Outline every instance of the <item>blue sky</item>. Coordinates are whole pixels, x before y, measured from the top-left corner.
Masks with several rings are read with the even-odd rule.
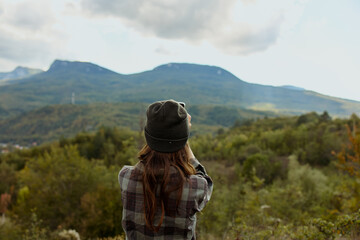
[[[120,73],[133,73],[151,69],[159,65],[171,62],[186,62],[219,66],[231,72],[244,81],[274,86],[293,85],[329,95],[360,101],[360,26],[360,1],[355,0],[209,0],[36,0],[0,0],[0,72],[9,71],[19,65],[39,68],[46,70],[54,59],[86,61],[92,62]]]

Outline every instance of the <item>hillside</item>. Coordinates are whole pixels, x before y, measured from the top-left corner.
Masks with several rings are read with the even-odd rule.
[[[94,131],[103,126],[123,128],[129,128],[136,131],[140,130],[144,123],[147,104],[139,103],[95,103],[83,105],[74,105],[68,104],[47,106],[21,114],[21,115],[0,121],[0,142],[6,143],[10,142],[24,145],[28,145],[34,142],[38,144],[55,140],[62,136],[65,137],[71,137],[81,131]],[[204,105],[193,105],[186,108],[192,116],[195,127],[192,130],[192,135],[203,133],[212,133],[223,127],[228,127],[233,125],[235,121],[244,121],[248,119],[261,118],[265,116],[274,116],[273,113],[226,107],[222,106]]]
[[[24,81],[19,81],[9,85],[0,87],[0,119],[8,118],[33,109],[53,104],[69,104],[74,93],[76,104],[83,104],[99,102],[140,102],[149,103],[161,99],[172,99],[184,101],[189,104],[215,104],[257,110],[263,110],[284,113],[297,114],[312,111],[321,112],[325,110],[335,116],[347,116],[351,114],[360,112],[360,102],[336,98],[323,95],[311,91],[253,84],[243,81],[224,69],[218,67],[183,63],[171,63],[157,67],[152,70],[128,75],[119,74],[91,63],[62,61],[56,60],[46,72],[31,76]]]
[[[360,162],[355,160],[360,158],[360,131],[360,119],[355,116],[345,119],[332,119],[326,114],[309,113],[304,115],[260,119],[210,135],[199,135],[190,137],[190,146],[196,156],[214,182],[214,189],[211,199],[201,213],[197,215],[197,240],[223,239],[228,240],[241,239],[262,240],[267,239],[306,240],[360,240]],[[37,239],[57,240],[63,239],[66,232],[78,233],[82,239],[121,240],[124,235],[121,223],[123,208],[118,179],[119,170],[125,165],[134,165],[138,163],[137,153],[144,143],[144,136],[128,129],[102,127],[95,132],[78,134],[72,138],[62,138],[57,141],[36,147],[0,154],[0,195],[3,200],[5,212],[0,223],[0,239],[22,240]],[[43,111],[51,111],[52,107],[45,107]],[[59,106],[56,111],[60,111],[64,106]],[[346,125],[352,130],[349,135]]]

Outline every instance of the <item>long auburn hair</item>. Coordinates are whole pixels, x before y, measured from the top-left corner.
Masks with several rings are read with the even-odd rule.
[[[164,216],[166,211],[169,215],[174,215],[176,213],[181,199],[184,182],[190,177],[188,176],[195,174],[195,170],[190,161],[189,156],[187,151],[187,147],[185,147],[176,152],[170,153],[163,153],[152,150],[147,144],[138,152],[138,157],[144,165],[144,169],[142,178],[143,182],[144,208],[144,214],[146,226],[154,232],[158,232],[163,222]],[[175,212],[167,206],[170,193],[175,191],[177,191],[176,209]],[[157,201],[160,201],[161,211],[161,217],[157,226],[154,226],[154,219],[158,203]],[[171,166],[175,168],[177,172],[175,179],[172,172],[170,173]],[[171,180],[171,184],[167,183]],[[157,193],[159,198],[157,199]]]

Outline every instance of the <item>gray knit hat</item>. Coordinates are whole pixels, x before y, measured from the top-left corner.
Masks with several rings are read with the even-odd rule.
[[[172,100],[165,100],[153,103],[148,107],[147,112],[147,120],[145,128],[145,135],[146,141],[150,148],[156,151],[168,153],[177,151],[184,147],[189,137],[189,125],[188,121],[187,112],[185,109],[185,104]]]

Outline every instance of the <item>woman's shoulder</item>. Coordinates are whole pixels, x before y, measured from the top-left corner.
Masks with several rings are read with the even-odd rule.
[[[135,165],[136,166],[131,166],[127,165],[123,166],[118,175],[118,179],[120,186],[124,186],[124,184],[128,184],[131,181],[137,181],[139,180],[139,176],[142,176],[142,165],[140,162]]]
[[[121,170],[119,172],[119,179],[120,177],[123,178],[127,176],[127,175],[132,174],[130,173],[134,170],[134,166],[124,165],[126,166],[123,166]]]

